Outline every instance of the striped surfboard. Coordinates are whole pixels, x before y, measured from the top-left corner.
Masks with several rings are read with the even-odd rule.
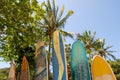
[[[29,65],[27,60],[25,56],[23,56],[21,69],[20,80],[30,80],[30,76]]]
[[[47,59],[46,52],[44,46],[44,42],[40,41],[39,40],[36,46],[35,59],[35,64],[36,62],[35,69],[35,75],[34,80],[49,80],[47,79],[48,77],[47,71],[48,73],[47,66]]]
[[[63,41],[61,36],[59,32],[60,31],[55,31],[53,37],[52,52],[52,57],[53,71],[53,76],[54,80],[67,80],[67,72],[66,69],[67,71],[66,66],[66,57],[64,47]]]
[[[72,46],[71,61],[72,75],[72,80],[91,80],[90,70],[87,56],[86,55],[86,51],[82,43],[78,40],[79,41],[75,41]]]
[[[10,69],[9,73],[8,80],[16,80],[16,72],[15,67],[14,60],[11,61]]]

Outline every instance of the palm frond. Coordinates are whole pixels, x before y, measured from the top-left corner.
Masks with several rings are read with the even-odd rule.
[[[65,17],[58,22],[58,26],[63,26],[66,21],[73,13],[73,12],[74,11],[70,10]]]
[[[55,2],[56,1],[52,0],[52,3],[53,7],[52,7],[54,15],[55,21],[56,19],[56,9]]]
[[[106,46],[105,45],[105,39],[104,39],[100,42],[102,47]]]
[[[106,52],[112,53],[117,51],[112,51],[110,50]]]
[[[43,3],[43,6],[45,6],[45,12],[48,13],[50,11],[46,3]]]
[[[58,14],[57,22],[59,22],[59,19],[60,21],[62,14],[63,16],[64,8],[64,4],[61,9],[59,16]]]
[[[50,25],[48,18],[44,15],[43,17],[44,23],[45,24]]]
[[[113,47],[114,46],[108,46],[104,49],[107,50]]]
[[[60,7],[56,6],[55,14],[56,20],[57,23],[58,21],[57,20],[57,16],[59,8]]]
[[[73,35],[65,31],[61,30],[59,30],[62,35],[66,37],[70,37],[70,38],[74,39]]]
[[[52,11],[52,6],[51,8],[50,0],[47,0],[47,3],[49,11]]]
[[[93,32],[93,35],[91,37],[91,42],[94,42],[95,37],[96,33],[97,32]]]
[[[113,54],[109,53],[108,54],[111,58],[112,56],[112,59],[116,60],[116,58]]]

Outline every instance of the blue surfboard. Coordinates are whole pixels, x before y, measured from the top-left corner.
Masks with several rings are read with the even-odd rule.
[[[66,65],[66,57],[64,47],[62,38],[59,32],[60,31],[55,31],[53,37],[52,52],[52,57],[53,71],[53,79],[56,80],[67,80],[67,76]]]
[[[71,68],[72,72],[72,80],[91,80],[90,68],[89,67],[88,59],[86,55],[86,51],[82,43],[78,40],[79,41],[74,42],[72,46],[71,61],[71,66],[72,70]]]

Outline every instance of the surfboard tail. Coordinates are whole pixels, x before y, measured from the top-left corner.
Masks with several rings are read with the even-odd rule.
[[[66,65],[67,67],[66,62],[66,54],[65,53],[63,41],[61,36],[59,32],[60,31],[55,31],[53,37],[52,52],[52,57],[53,71],[53,76],[54,80],[67,80],[67,72],[66,67],[67,69]]]
[[[11,61],[10,69],[9,73],[8,80],[16,80],[16,70],[14,62],[14,60]]]
[[[48,80],[48,74],[47,61],[47,57],[46,52],[44,46],[44,42],[42,41],[38,41],[37,45],[36,46],[35,59],[35,65],[36,63],[35,68],[35,75],[34,80]]]
[[[21,69],[20,80],[30,80],[30,74],[29,65],[27,60],[25,56],[23,56]]]

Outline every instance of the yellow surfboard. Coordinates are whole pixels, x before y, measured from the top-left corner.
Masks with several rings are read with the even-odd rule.
[[[116,78],[110,66],[107,62],[107,61],[104,60],[101,56],[97,55],[93,58],[93,60],[91,64],[91,70],[92,76],[92,80],[116,80]]]

